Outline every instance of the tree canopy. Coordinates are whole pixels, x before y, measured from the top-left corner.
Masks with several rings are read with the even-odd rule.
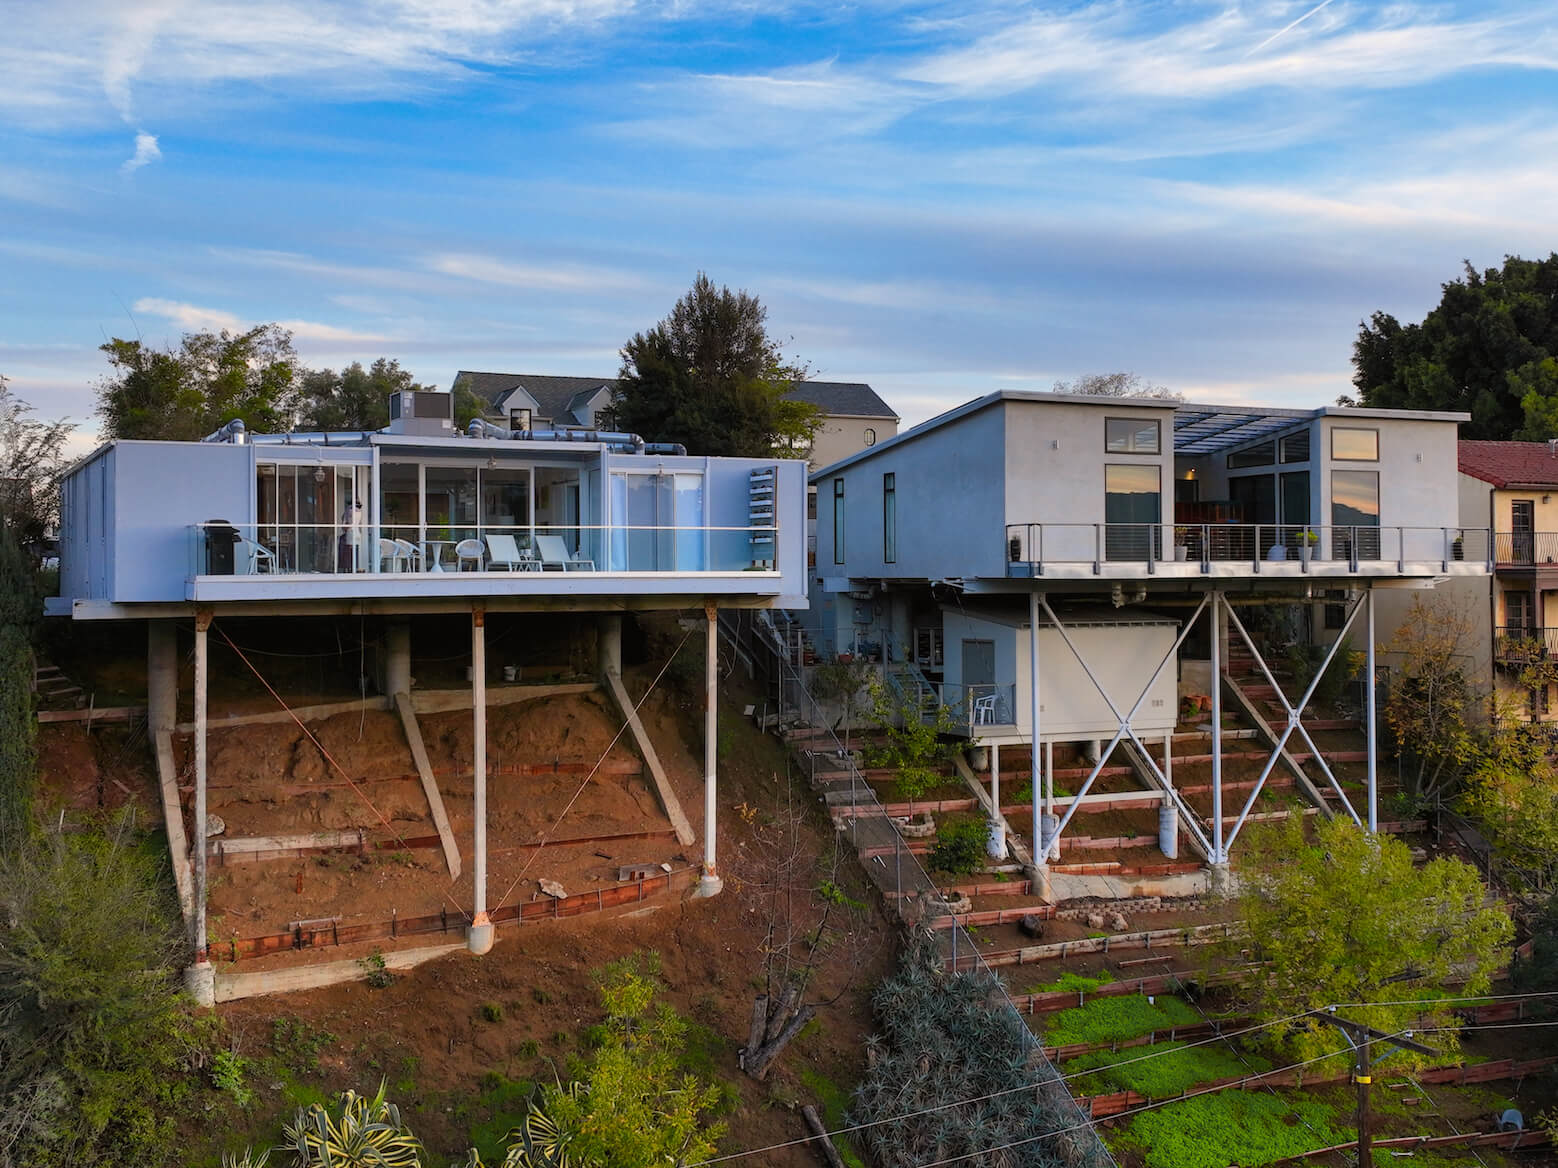
[[[1129,398],[1146,398],[1180,402],[1185,400],[1184,395],[1165,386],[1153,383],[1133,372],[1122,371],[1113,373],[1082,375],[1070,381],[1056,380],[1051,392],[1106,397]]]
[[[0,375],[0,518],[7,524],[17,543],[24,547],[39,542],[58,517],[58,477],[64,465],[64,445],[74,426],[66,420],[47,422],[34,418],[32,407],[11,393],[5,377]]]
[[[1376,312],[1362,325],[1353,352],[1355,398],[1342,398],[1343,404],[1396,408],[1467,411],[1472,420],[1461,429],[1465,439],[1544,439],[1558,435],[1558,252],[1540,261],[1507,256],[1503,266],[1479,272],[1467,261],[1463,278],[1444,283],[1441,301],[1419,324],[1403,324],[1386,312]]]
[[[647,332],[635,334],[621,349],[622,364],[613,403],[605,413],[605,425],[638,433],[650,441],[681,442],[696,454],[758,457],[807,454],[822,415],[815,406],[785,398],[790,388],[807,375],[804,367],[786,361],[766,330],[767,310],[756,297],[715,285],[700,272],[690,290],[673,307],[670,314]]]
[[[1261,1021],[1291,1020],[1272,1027],[1274,1036],[1304,1038],[1306,1029],[1292,1017],[1331,1005],[1348,1005],[1347,1018],[1394,1031],[1422,1015],[1449,1014],[1420,1005],[1423,999],[1435,997],[1454,969],[1467,975],[1463,995],[1481,994],[1506,956],[1513,925],[1503,907],[1485,905],[1486,891],[1475,868],[1454,858],[1437,858],[1415,868],[1409,846],[1392,836],[1367,834],[1343,816],[1314,826],[1312,840],[1306,838],[1304,816],[1295,815],[1254,832],[1240,872],[1239,908],[1249,930],[1244,941],[1268,964],[1244,989],[1252,1013]],[[1337,1035],[1328,1031],[1307,1031],[1319,1050],[1335,1048]]]
[[[381,357],[365,370],[360,362],[354,362],[337,372],[330,369],[304,370],[298,381],[296,428],[306,431],[378,430],[389,424],[389,397],[397,391],[430,390],[434,387],[416,384],[411,373],[401,368],[398,361]]]

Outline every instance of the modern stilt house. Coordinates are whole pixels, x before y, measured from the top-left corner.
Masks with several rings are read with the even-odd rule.
[[[1161,802],[1160,827],[1216,867],[1224,864],[1261,790],[1277,768],[1316,802],[1374,827],[1378,816],[1374,685],[1362,685],[1367,781],[1346,792],[1311,733],[1302,686],[1279,685],[1252,629],[1261,610],[1334,604],[1344,623],[1330,650],[1354,639],[1368,660],[1361,676],[1374,679],[1374,596],[1380,590],[1429,588],[1450,577],[1487,575],[1491,551],[1487,529],[1458,527],[1456,455],[1458,415],[1345,408],[1274,409],[997,391],[812,474],[820,504],[811,607],[805,617],[812,655],[848,654],[878,663],[908,710],[936,702],[950,709],[963,734],[990,748],[992,803],[999,807],[1000,758],[1019,752],[1032,776],[1033,858],[1054,858],[1112,754]],[[1175,788],[1172,743],[1183,697],[1201,694],[1211,699],[1203,729],[1211,741],[1210,811],[1195,809]],[[1234,704],[1260,725],[1259,778],[1224,790],[1224,710]],[[1055,796],[1053,754],[1056,743],[1074,747],[1088,765],[1074,796]]]
[[[492,940],[486,904],[486,619],[488,614],[545,613],[581,623],[596,638],[603,681],[621,706],[621,614],[657,610],[701,610],[707,618],[707,691],[702,883],[705,893],[719,889],[715,849],[715,641],[717,609],[806,605],[806,468],[803,461],[692,457],[678,446],[647,444],[632,434],[496,427],[478,419],[465,434],[452,424],[450,394],[399,394],[385,432],[251,435],[235,422],[199,442],[119,441],[102,445],[64,477],[60,596],[48,601],[47,612],[79,621],[140,621],[149,629],[149,704],[174,850],[197,955],[205,955],[206,758],[208,629],[226,616],[282,621],[303,617],[348,617],[382,631],[383,694],[394,701],[411,689],[410,622],[435,614],[468,616],[475,759],[475,907],[469,941],[481,952]],[[186,866],[170,747],[178,696],[175,629],[193,623],[195,652],[193,837]],[[684,849],[696,842],[679,811],[671,815]]]

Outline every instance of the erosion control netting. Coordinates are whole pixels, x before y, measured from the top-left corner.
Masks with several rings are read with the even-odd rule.
[[[782,675],[785,693],[814,735],[808,739],[811,780],[831,805],[848,804],[853,812],[841,826],[874,883],[914,930],[915,939],[899,973],[877,990],[876,1011],[882,1038],[872,1040],[872,1068],[851,1105],[851,1124],[871,1124],[859,1134],[880,1164],[925,1165],[955,1162],[1017,1168],[1113,1168],[1114,1160],[961,924],[937,920],[950,914],[949,907],[837,737],[828,730],[828,718],[789,665],[771,654],[765,664]]]

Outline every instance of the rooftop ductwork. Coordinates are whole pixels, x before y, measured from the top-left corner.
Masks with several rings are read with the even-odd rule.
[[[236,445],[243,444],[246,440],[246,428],[244,422],[240,419],[234,419],[200,440],[204,443],[228,442]]]
[[[467,437],[474,439],[486,438],[496,440],[570,442],[607,445],[618,453],[657,454],[685,456],[687,451],[682,444],[668,443],[647,444],[639,435],[622,432],[608,432],[589,430],[508,430],[479,418],[473,419],[467,428]]]

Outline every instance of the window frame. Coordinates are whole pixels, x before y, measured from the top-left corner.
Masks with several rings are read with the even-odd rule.
[[[1243,449],[1229,452],[1225,457],[1225,470],[1242,470],[1264,468],[1277,465],[1278,450],[1275,438],[1267,438]],[[1253,456],[1256,461],[1234,461]],[[1260,452],[1269,450],[1269,455],[1262,456]]]
[[[1380,459],[1379,427],[1335,426],[1330,427],[1330,457],[1332,462],[1351,462],[1378,463]],[[1344,433],[1349,434],[1370,434],[1373,439],[1373,456],[1363,457],[1337,454],[1337,436]]]
[[[842,565],[846,562],[844,539],[845,511],[845,481],[843,477],[836,477],[833,481],[834,486],[833,499],[833,529],[834,561],[835,565]]]
[[[885,564],[897,564],[896,517],[896,472],[885,472],[883,476],[883,560]]]
[[[877,435],[874,427],[865,427],[863,437],[866,448],[872,447],[877,443]]]
[[[1162,431],[1161,420],[1157,418],[1134,418],[1118,416],[1112,417],[1106,416],[1104,420],[1104,453],[1109,454],[1142,455],[1151,456],[1162,455]],[[1119,446],[1113,445],[1110,435],[1110,427],[1116,424],[1132,427],[1127,437],[1127,445]],[[1153,444],[1150,449],[1137,446],[1136,439],[1149,425],[1153,433]]]

